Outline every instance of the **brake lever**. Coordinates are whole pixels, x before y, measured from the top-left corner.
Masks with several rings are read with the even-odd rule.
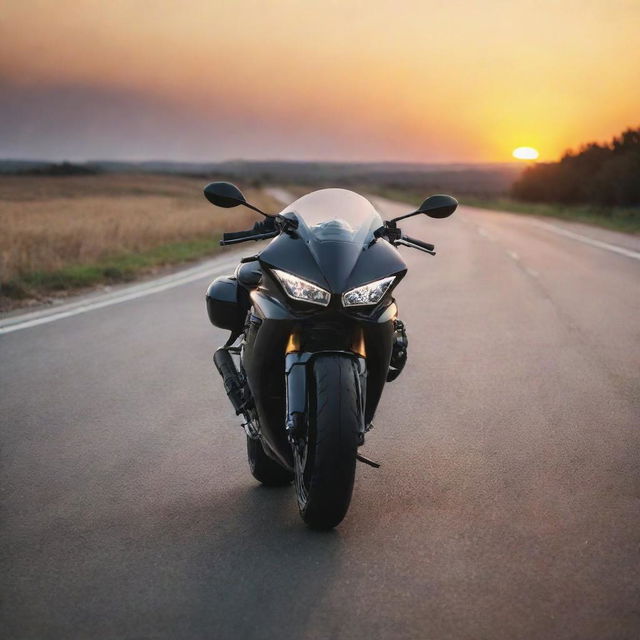
[[[403,236],[395,221],[386,221],[383,226],[375,230],[373,234],[374,236],[368,246],[371,247],[380,237],[385,239],[394,246],[401,245],[420,250],[431,255],[436,255],[433,244],[426,246],[420,241],[413,241],[413,239]],[[432,247],[431,249],[427,247]]]
[[[401,245],[416,249],[434,256],[436,255],[436,252],[422,247],[409,241],[406,238],[402,237],[393,242],[394,246]]]

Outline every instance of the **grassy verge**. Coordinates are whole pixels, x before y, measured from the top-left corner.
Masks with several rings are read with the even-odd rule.
[[[94,263],[69,265],[55,271],[36,271],[24,274],[11,280],[0,284],[0,306],[10,307],[9,300],[40,299],[47,296],[94,286],[114,284],[131,281],[143,274],[153,272],[162,267],[184,263],[213,255],[219,248],[219,233],[212,238],[171,243],[156,247],[137,253],[127,253],[110,256]]]
[[[531,215],[550,217],[589,224],[617,231],[635,234],[640,234],[640,207],[632,208],[609,208],[584,206],[577,205],[573,206],[556,204],[529,203],[515,200],[507,197],[487,197],[468,195],[458,195],[454,194],[462,205],[473,207]],[[378,189],[375,194],[383,197],[408,203],[414,206],[418,206],[426,195],[394,189]]]

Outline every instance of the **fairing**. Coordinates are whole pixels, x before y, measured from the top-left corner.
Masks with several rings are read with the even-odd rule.
[[[382,220],[370,202],[356,193],[342,189],[325,189],[308,194],[289,205],[281,214],[298,219],[297,238],[283,233],[260,254],[260,261],[263,265],[287,271],[327,289],[333,294],[340,294],[349,289],[386,276],[397,274],[401,277],[406,271],[406,265],[396,250],[384,240],[375,241],[373,232],[382,225]]]
[[[373,236],[373,231],[382,225],[382,220],[372,204],[365,198],[354,192],[343,189],[322,189],[308,194],[293,202],[283,210],[280,214],[294,213],[298,219],[313,235],[319,241],[334,241],[353,242],[362,245],[369,242]]]

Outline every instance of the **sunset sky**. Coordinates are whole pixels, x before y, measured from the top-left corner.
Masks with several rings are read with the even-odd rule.
[[[513,148],[528,145],[540,151],[540,160],[554,160],[566,149],[590,140],[605,140],[629,126],[640,126],[640,0],[153,0],[0,0],[0,157],[58,159],[172,159],[176,160],[273,159],[447,162],[509,162]]]

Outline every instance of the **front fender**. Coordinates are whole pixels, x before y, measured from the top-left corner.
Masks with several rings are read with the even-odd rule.
[[[364,418],[365,414],[367,367],[365,358],[353,352],[329,350],[331,351],[303,352],[292,352],[287,354],[285,360],[286,390],[286,404],[287,410],[286,427],[289,438],[295,440],[305,434],[308,421],[308,399],[309,377],[312,372],[313,360],[320,355],[335,354],[354,360],[357,366],[358,376],[358,397],[360,424],[359,432],[364,436],[366,426]]]

